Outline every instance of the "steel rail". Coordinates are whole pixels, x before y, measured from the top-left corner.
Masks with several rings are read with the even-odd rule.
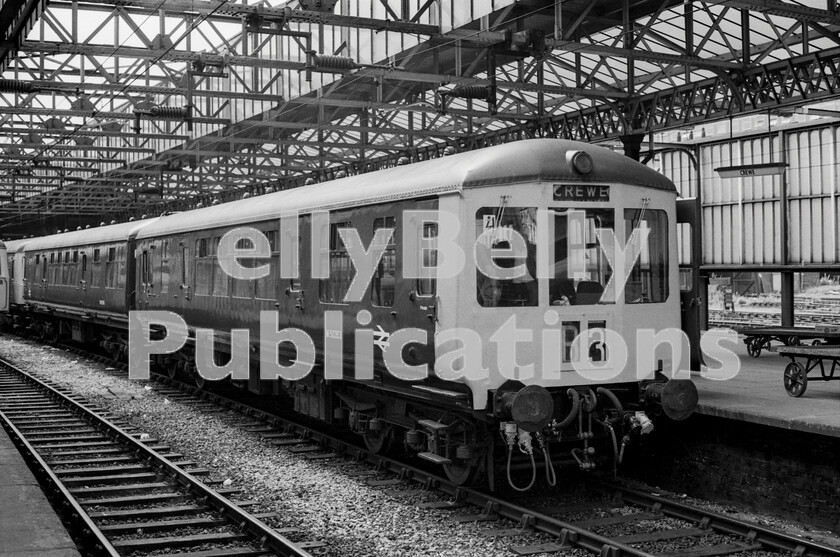
[[[362,447],[356,446],[300,423],[250,406],[244,403],[193,386],[161,374],[152,375],[161,381],[188,391],[195,396],[215,401],[276,426],[338,452],[396,474],[401,478],[414,481],[436,489],[453,497],[455,501],[474,505],[484,509],[484,514],[493,514],[518,522],[522,526],[557,537],[564,547],[577,546],[607,557],[632,556],[650,556],[651,554],[550,516],[517,505],[476,489],[455,485],[444,478],[394,459],[371,453]],[[599,481],[600,487],[620,492],[625,503],[645,508],[654,508],[661,504],[661,513],[680,519],[702,525],[716,532],[741,537],[752,543],[759,543],[775,550],[790,552],[796,557],[840,557],[840,549],[796,537],[755,524],[637,490],[615,482]]]
[[[85,511],[38,452],[29,442],[4,412],[0,409],[0,418],[2,425],[18,448],[24,458],[34,470],[36,476],[41,476],[40,480],[46,480],[52,488],[53,504],[56,498],[60,500],[61,508],[58,515],[64,515],[76,527],[74,531],[79,539],[88,547],[94,548],[98,554],[119,557],[119,554]]]
[[[840,548],[834,547],[797,537],[732,517],[641,491],[613,482],[603,483],[608,489],[620,492],[624,501],[639,506],[649,508],[658,507],[663,514],[691,522],[706,524],[709,528],[720,533],[744,537],[753,542],[762,544],[781,551],[791,552],[797,557],[840,557]]]
[[[557,537],[563,547],[579,547],[606,557],[655,557],[650,554],[578,526],[515,504],[476,489],[456,485],[440,476],[389,457],[375,454],[360,446],[350,444],[346,441],[285,417],[281,417],[218,394],[203,390],[168,376],[153,373],[152,377],[159,379],[163,383],[178,387],[196,396],[236,409],[247,416],[259,419],[288,433],[297,434],[308,441],[352,458],[358,462],[366,462],[375,466],[378,470],[391,472],[406,480],[410,480],[452,496],[456,502],[470,504],[483,509],[487,513],[510,519],[525,527]]]
[[[276,427],[359,462],[367,462],[380,470],[395,474],[402,479],[413,481],[451,496],[457,502],[472,505],[483,509],[483,514],[507,518],[519,523],[521,528],[529,528],[558,538],[560,545],[566,548],[576,546],[607,557],[653,557],[650,554],[581,527],[515,504],[479,490],[453,484],[443,477],[394,459],[369,452],[365,447],[354,445],[303,423],[262,410],[220,394],[205,390],[153,370],[152,378],[163,384],[175,387],[198,398],[209,400]],[[625,503],[648,509],[658,509],[665,515],[698,524],[715,532],[745,538],[746,542],[762,544],[773,550],[790,552],[796,557],[840,557],[840,549],[780,532],[752,523],[641,491],[613,481],[598,480],[597,488],[620,493]],[[79,348],[70,348],[76,353],[86,355],[91,354]]]
[[[53,387],[26,372],[4,358],[0,357],[0,366],[16,374],[24,381],[30,383],[49,396],[90,422],[97,424],[109,433],[108,437],[115,438],[127,446],[137,454],[141,454],[158,464],[162,472],[186,488],[195,496],[204,500],[205,504],[224,514],[231,522],[250,534],[264,547],[276,552],[280,555],[292,557],[312,557],[311,553],[302,548],[209,487],[162,455],[133,437],[122,428],[99,415],[82,404],[68,397]],[[75,507],[87,520],[86,524],[96,527],[86,512],[79,505]],[[50,467],[41,459],[46,471]]]

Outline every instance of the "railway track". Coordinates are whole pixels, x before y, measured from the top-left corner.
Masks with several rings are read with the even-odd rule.
[[[425,489],[436,490],[446,495],[448,500],[417,504],[423,508],[438,509],[449,514],[448,519],[458,522],[498,523],[484,533],[488,536],[512,538],[511,553],[518,555],[549,553],[577,547],[604,557],[636,556],[701,557],[721,555],[735,555],[756,550],[769,550],[801,557],[840,557],[840,549],[817,543],[634,488],[615,481],[592,480],[592,490],[603,495],[597,500],[558,506],[530,507],[480,490],[458,486],[424,469],[413,466],[401,460],[371,453],[365,448],[293,420],[261,410],[211,391],[203,390],[162,374],[153,374],[159,384],[154,388],[168,397],[189,395],[200,401],[211,401],[240,412],[257,422],[246,429],[262,436],[266,442],[289,450],[309,459],[328,459],[343,473],[353,476],[369,476],[368,484],[388,491],[390,495],[399,497],[402,490],[412,490],[418,483]],[[533,532],[541,532],[555,538],[551,542],[528,545],[517,545],[515,538]],[[646,548],[661,542],[680,542],[689,547],[669,552],[650,551]],[[669,521],[667,527],[652,525],[663,520]],[[504,526],[505,519],[514,523],[514,527]],[[627,529],[648,531],[626,534]],[[580,516],[570,522],[564,516]],[[612,532],[617,528],[623,531],[619,535]]]
[[[0,420],[46,489],[78,545],[85,553],[95,555],[141,555],[153,552],[171,555],[258,556],[267,555],[310,556],[306,546],[317,546],[318,542],[296,544],[264,523],[271,515],[251,514],[243,510],[255,502],[230,500],[224,495],[235,495],[237,490],[212,488],[198,478],[208,473],[168,447],[116,421],[71,393],[40,380],[6,360],[0,359]]]
[[[480,490],[457,486],[430,472],[390,457],[372,454],[365,448],[306,425],[253,407],[246,404],[163,375],[153,374],[153,389],[167,398],[190,402],[199,407],[221,406],[238,411],[247,421],[243,428],[261,436],[265,442],[288,450],[308,459],[327,460],[340,472],[350,477],[367,477],[368,485],[382,489],[397,498],[417,487],[442,493],[446,500],[417,503],[418,507],[437,509],[456,522],[483,522],[492,525],[483,535],[510,539],[510,551],[517,555],[528,555],[579,548],[604,557],[634,556],[703,557],[717,555],[736,555],[758,550],[791,553],[799,557],[840,557],[840,549],[817,543],[630,487],[619,482],[592,480],[591,487],[600,496],[583,502],[549,506],[525,505]],[[548,534],[552,541],[528,545],[518,544],[516,538],[533,532]],[[655,550],[663,543],[680,548],[669,551]]]

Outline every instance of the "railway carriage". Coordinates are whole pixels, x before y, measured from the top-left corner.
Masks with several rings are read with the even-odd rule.
[[[0,314],[8,313],[11,296],[11,287],[12,289],[7,252],[7,246],[2,242],[0,242]]]
[[[214,346],[219,364],[230,358],[231,329],[248,329],[250,342],[247,388],[264,395],[274,396],[299,412],[361,433],[370,451],[385,451],[394,443],[442,467],[451,480],[464,483],[521,453],[534,469],[554,466],[548,449],[586,470],[619,454],[619,441],[648,428],[646,410],[662,411],[679,420],[692,412],[697,394],[689,381],[667,380],[661,372],[687,368],[667,346],[636,348],[636,331],[680,329],[680,315],[676,244],[676,188],[662,175],[610,150],[568,141],[543,139],[517,142],[149,220],[23,241],[26,309],[42,327],[81,339],[95,335],[115,356],[125,353],[127,310],[167,310],[179,314],[191,330],[191,340],[178,353],[157,355],[156,362],[170,373],[190,375],[203,387],[205,380],[196,370],[194,332],[200,327],[216,330]],[[276,313],[279,326],[304,330],[313,340],[317,355],[313,371],[300,381],[262,379],[260,373],[260,312]],[[219,265],[221,238],[243,227],[257,231],[265,238],[271,257],[246,259],[247,266],[268,265],[268,275],[254,280],[232,278]],[[355,229],[363,246],[372,246],[378,230],[391,231],[361,300],[345,301],[356,272],[342,229]],[[429,367],[429,376],[421,380],[403,380],[390,373],[383,357],[394,334],[410,328],[423,333],[427,342],[407,342],[397,347],[404,364]],[[293,247],[280,236],[279,218],[298,218],[297,278],[280,278],[279,261]],[[343,379],[325,378],[328,339],[342,339]],[[326,239],[328,278],[315,278],[310,254],[317,237]],[[360,358],[355,342],[360,330],[368,331],[362,353],[372,355],[372,377],[359,378]],[[118,276],[114,284],[108,271],[88,279],[105,251],[113,253]],[[460,273],[443,272],[455,245],[464,255]],[[291,344],[277,346],[280,364],[294,362],[299,354]],[[405,272],[407,258],[434,271],[420,278]],[[626,357],[619,366],[608,366],[621,348],[610,330],[626,342]],[[618,258],[632,245],[634,263],[623,268]],[[451,217],[425,220],[417,211],[430,211]],[[583,375],[577,370],[584,361],[594,364]],[[54,271],[62,276],[61,286],[51,284]],[[329,211],[328,225],[315,213]]]
[[[25,316],[30,330],[45,340],[68,338],[80,342],[85,342],[107,338],[109,351],[116,357],[124,355],[127,342],[126,334],[128,309],[135,307],[133,282],[134,272],[133,243],[137,231],[157,219],[135,221],[9,242],[9,257],[13,283],[13,319]]]

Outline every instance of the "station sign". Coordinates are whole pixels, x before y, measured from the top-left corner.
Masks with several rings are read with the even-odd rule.
[[[741,178],[778,175],[782,175],[788,165],[785,163],[764,163],[762,164],[745,165],[739,166],[719,167],[715,169],[721,178]]]
[[[556,201],[585,201],[606,202],[610,202],[610,186],[606,185],[568,184],[555,184],[553,188],[553,199]]]

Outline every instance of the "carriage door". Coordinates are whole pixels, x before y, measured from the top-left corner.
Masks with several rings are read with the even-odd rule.
[[[80,294],[80,303],[83,308],[87,305],[85,302],[87,297],[86,294],[89,285],[87,253],[84,251],[81,255],[81,261],[79,286]]]
[[[151,293],[150,291],[153,286],[151,282],[151,269],[150,254],[147,246],[142,251],[140,260],[139,281],[139,287],[138,309],[148,306]]]
[[[5,246],[0,241],[0,312],[6,313],[9,309],[9,304],[11,283],[10,276],[10,267]]]
[[[682,328],[689,338],[691,352],[690,361],[692,370],[700,370],[700,366],[704,364],[700,348],[700,335],[706,327],[707,312],[705,286],[700,275],[700,261],[702,255],[699,200],[695,197],[677,200],[677,234],[679,250],[679,276]]]

